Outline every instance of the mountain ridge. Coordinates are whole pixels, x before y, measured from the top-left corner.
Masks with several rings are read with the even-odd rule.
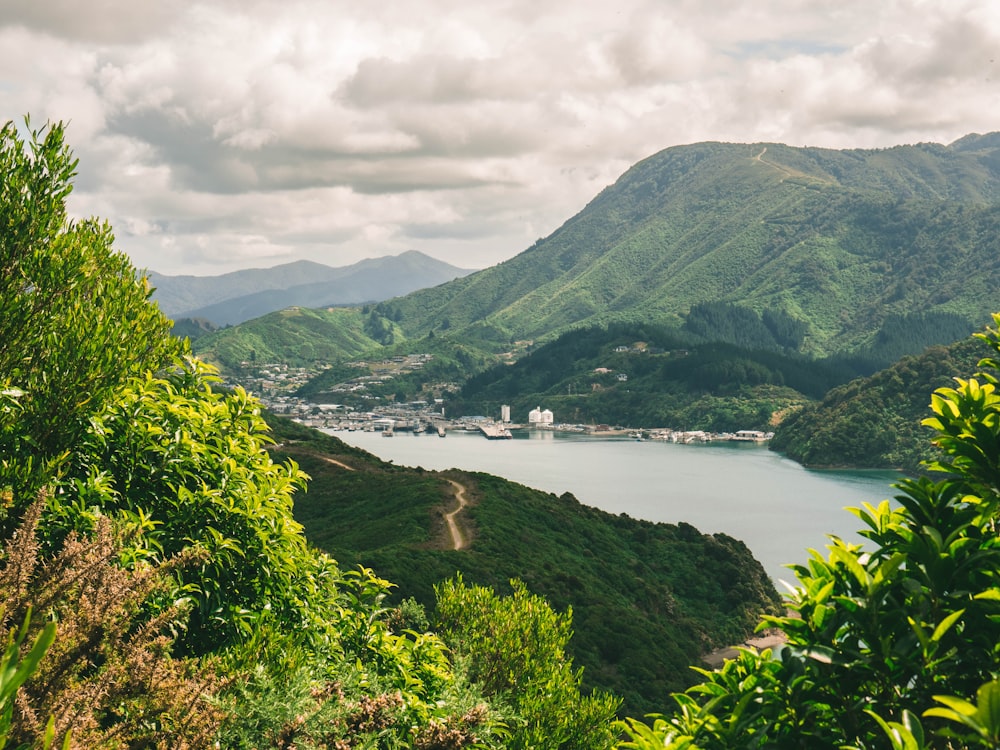
[[[295,261],[268,268],[254,268],[213,276],[171,276],[150,272],[150,284],[154,287],[153,298],[168,316],[208,320],[217,326],[235,325],[268,313],[294,306],[314,308],[375,302],[406,294],[420,288],[436,285],[472,272],[412,250],[398,255],[364,259],[348,266],[334,267],[306,260]]]
[[[1000,162],[992,134],[968,140],[959,148],[930,143],[876,150],[838,150],[789,147],[781,144],[698,144],[668,148],[636,164],[548,237],[509,260],[429,292],[421,291],[392,303],[405,333],[415,337],[435,328],[434,320],[449,319],[452,328],[483,324],[495,328],[498,337],[531,338],[556,335],[571,326],[640,317],[677,321],[692,304],[720,299],[763,309],[772,306],[810,322],[807,350],[819,354],[861,346],[877,333],[879,321],[889,312],[942,309],[982,319],[985,309],[966,298],[936,300],[892,298],[892,291],[880,288],[902,270],[891,263],[910,254],[901,253],[900,242],[919,250],[948,240],[937,224],[944,221],[969,225],[979,240],[1000,215]],[[996,273],[995,246],[972,246],[971,251],[993,261],[985,267]]]

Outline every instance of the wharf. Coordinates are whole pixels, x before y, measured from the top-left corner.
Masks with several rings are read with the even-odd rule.
[[[513,437],[511,431],[502,425],[494,423],[481,423],[478,428],[487,439],[510,439]]]

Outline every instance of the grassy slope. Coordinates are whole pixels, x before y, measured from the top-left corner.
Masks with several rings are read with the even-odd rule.
[[[332,308],[322,309],[290,308],[229,328],[225,328],[193,341],[193,349],[198,356],[227,368],[236,368],[242,362],[255,358],[257,363],[282,362],[295,366],[302,366],[317,362],[330,362],[353,357],[381,346],[365,332],[360,310],[353,308]]]
[[[705,536],[689,525],[652,524],[582,506],[570,495],[559,497],[484,474],[442,473],[392,466],[331,438],[276,420],[282,453],[295,459],[312,477],[308,492],[296,500],[295,514],[311,542],[331,552],[344,566],[364,564],[398,585],[399,597],[414,596],[432,609],[433,585],[461,570],[466,580],[505,589],[512,576],[523,580],[558,609],[573,608],[575,634],[571,645],[576,665],[584,667],[585,685],[611,690],[625,699],[625,712],[636,716],[663,706],[669,692],[690,683],[694,675],[687,667],[710,648],[743,640],[751,629],[761,608],[779,606],[779,600],[767,576],[742,543],[724,535]],[[469,487],[475,504],[464,511],[463,525],[474,541],[463,551],[448,550],[442,513],[455,503],[449,477]],[[331,462],[331,458],[356,468],[351,472]]]

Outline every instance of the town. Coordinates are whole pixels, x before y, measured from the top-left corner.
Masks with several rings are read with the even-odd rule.
[[[488,439],[509,439],[519,430],[547,430],[608,436],[623,436],[639,441],[649,440],[688,444],[727,441],[763,443],[771,439],[773,433],[754,430],[719,433],[697,430],[676,430],[668,427],[643,429],[610,424],[581,424],[557,422],[552,411],[539,406],[528,412],[526,422],[514,421],[510,406],[504,405],[497,416],[470,415],[446,417],[443,398],[398,403],[374,392],[372,386],[383,386],[391,381],[395,374],[405,374],[422,368],[432,355],[416,354],[375,362],[354,362],[349,365],[370,370],[370,374],[354,377],[329,389],[326,394],[342,394],[346,403],[317,402],[295,395],[309,380],[330,366],[303,368],[277,363],[255,366],[246,362],[238,377],[223,381],[227,387],[241,386],[257,397],[268,410],[307,426],[326,431],[357,431],[380,432],[387,437],[402,433],[435,433],[443,438],[449,432],[478,432]],[[458,384],[443,383],[436,386],[440,391],[457,390]]]

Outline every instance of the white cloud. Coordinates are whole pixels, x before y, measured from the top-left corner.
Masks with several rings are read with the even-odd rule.
[[[950,141],[968,132],[995,130],[1000,117],[995,50],[1000,49],[1000,8],[991,0],[886,0],[620,0],[614,4],[587,0],[482,0],[418,0],[403,4],[308,0],[185,0],[167,4],[138,0],[101,0],[83,5],[63,0],[0,0],[0,118],[70,121],[69,140],[82,160],[73,211],[109,218],[136,264],[168,273],[208,272],[306,257],[334,264],[415,248],[465,266],[483,266],[513,255],[559,226],[632,163],[668,146],[702,140],[773,141],[834,147],[870,147],[922,140]]]

